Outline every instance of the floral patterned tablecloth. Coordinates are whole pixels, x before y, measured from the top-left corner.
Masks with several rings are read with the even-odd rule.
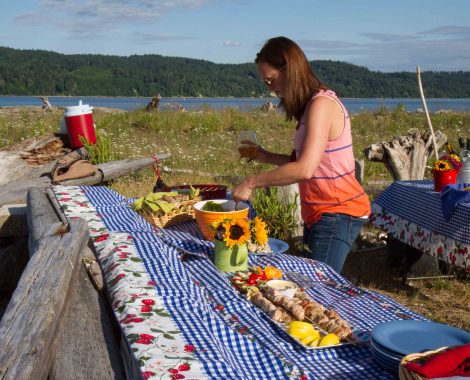
[[[103,270],[108,294],[134,364],[127,367],[139,369],[131,377],[149,379],[333,379],[390,379],[394,377],[380,367],[371,355],[368,346],[344,346],[332,349],[306,350],[296,344],[258,309],[245,300],[230,284],[229,279],[215,268],[211,260],[213,245],[203,239],[195,222],[184,223],[165,230],[163,235],[157,232],[142,218],[131,210],[128,199],[105,187],[74,187],[54,186],[53,190],[67,218],[81,217],[87,220],[97,256]],[[311,297],[328,307],[334,307],[364,338],[377,323],[400,319],[425,319],[383,295],[356,287],[326,265],[315,261],[285,254],[250,256],[250,265],[274,265],[286,272],[291,271],[308,275],[315,285],[307,291]],[[197,253],[199,257],[190,257],[182,262],[179,247]]]
[[[440,193],[434,191],[432,181],[420,181],[398,181],[389,186],[372,205],[372,212],[370,220],[374,225],[382,229],[395,238],[425,253],[436,257],[448,263],[470,270],[470,203],[458,204],[454,211],[450,220],[445,221],[441,207]]]

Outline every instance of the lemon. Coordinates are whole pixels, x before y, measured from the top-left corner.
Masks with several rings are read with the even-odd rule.
[[[289,325],[287,331],[290,335],[294,337],[299,339],[303,339],[315,334],[315,330],[312,324],[306,322],[298,321],[292,321]]]
[[[321,338],[321,339],[319,343],[319,346],[324,346],[335,345],[340,343],[340,340],[337,335],[333,334],[334,333],[330,333]]]
[[[318,347],[321,340],[321,337],[320,337],[316,339],[311,342],[310,342],[309,346],[312,347]]]
[[[301,338],[301,343],[305,345],[310,345],[311,342],[315,340],[320,339],[320,332],[316,330],[315,329],[315,333],[312,334],[302,339]]]

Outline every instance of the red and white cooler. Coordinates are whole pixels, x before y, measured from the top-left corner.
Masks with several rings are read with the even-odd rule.
[[[89,144],[96,144],[96,137],[92,113],[93,107],[91,107],[87,104],[82,104],[81,99],[78,106],[71,106],[65,108],[64,116],[67,132],[70,140],[70,144],[73,149],[77,149],[83,147],[83,143],[80,141],[80,137],[84,138]]]

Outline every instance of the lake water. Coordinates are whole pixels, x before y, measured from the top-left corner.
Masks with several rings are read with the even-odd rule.
[[[255,107],[259,107],[269,101],[276,105],[278,104],[278,99],[272,98],[162,98],[160,102],[160,109],[177,109],[180,105],[187,110],[198,110],[207,107],[212,109],[237,108],[243,111],[248,111]],[[49,100],[52,105],[58,107],[77,105],[80,99],[85,104],[95,107],[106,107],[127,110],[133,110],[144,107],[150,102],[151,97],[56,97],[50,96]],[[371,111],[376,110],[382,107],[392,110],[400,105],[404,105],[408,111],[413,112],[424,109],[420,99],[405,99],[354,98],[342,98],[343,102],[350,113],[358,113],[364,111]],[[470,111],[470,98],[448,99],[442,99],[427,99],[427,105],[429,112],[436,112],[441,110],[456,111]],[[41,106],[42,102],[37,96],[0,96],[0,107],[13,106]]]

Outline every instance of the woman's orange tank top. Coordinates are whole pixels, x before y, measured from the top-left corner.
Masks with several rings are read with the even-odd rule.
[[[312,101],[319,96],[326,96],[334,100],[341,108],[344,114],[344,127],[341,135],[337,138],[328,142],[320,163],[313,177],[299,183],[302,218],[308,227],[318,221],[323,213],[341,213],[356,217],[368,216],[370,212],[370,205],[369,198],[355,177],[355,162],[353,152],[350,119],[346,109],[333,91],[329,90],[321,90],[313,95]],[[300,156],[305,133],[304,113],[299,123],[294,140],[296,159]]]

